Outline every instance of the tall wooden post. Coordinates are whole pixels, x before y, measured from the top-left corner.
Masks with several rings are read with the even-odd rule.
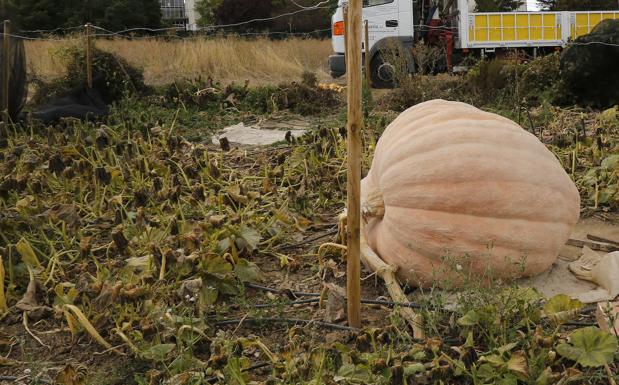
[[[369,88],[371,85],[371,75],[370,62],[370,58],[369,31],[369,21],[365,20],[364,26],[365,38],[365,52],[364,56],[365,60],[365,74],[367,85]]]
[[[92,54],[92,23],[87,23],[85,27],[86,29],[86,55],[87,85],[90,90],[93,85],[93,77]]]
[[[352,327],[361,327],[360,302],[360,229],[361,212],[360,203],[361,155],[361,132],[363,124],[362,101],[362,85],[361,36],[362,0],[350,0],[348,4],[348,16],[346,21],[347,41],[346,47],[348,51],[346,59],[348,110],[347,139],[348,154],[347,189],[347,298],[348,324]]]
[[[4,123],[8,124],[10,119],[9,108],[9,97],[10,69],[10,44],[11,24],[11,20],[4,20],[3,41],[3,58],[2,79],[3,83],[2,96],[2,118]]]

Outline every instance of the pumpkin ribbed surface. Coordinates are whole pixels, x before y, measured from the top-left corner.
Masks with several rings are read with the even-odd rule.
[[[578,221],[580,201],[578,190],[554,155],[535,137],[510,120],[463,103],[434,100],[410,107],[388,126],[378,142],[370,171],[362,183],[362,205],[367,223],[365,229],[367,241],[385,262],[399,267],[398,278],[416,286],[428,286],[456,276],[453,271],[461,270],[472,275],[506,279],[540,274],[556,260],[560,248],[567,240],[574,224]]]

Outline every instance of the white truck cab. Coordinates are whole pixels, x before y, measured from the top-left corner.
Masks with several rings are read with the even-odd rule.
[[[363,0],[363,8],[362,17],[364,22],[368,21],[369,39],[369,47],[365,47],[365,40],[362,44],[362,51],[364,55],[369,52],[374,62],[371,67],[380,67],[376,55],[378,46],[384,45],[389,41],[398,40],[404,43],[409,42],[413,44],[413,6],[414,0]],[[332,17],[332,43],[334,54],[330,56],[329,60],[331,75],[337,77],[344,75],[346,71],[345,59],[344,24],[344,8],[348,2],[344,0],[339,0],[337,9]],[[383,82],[390,82],[389,73],[376,68],[375,83],[380,81],[383,75]]]

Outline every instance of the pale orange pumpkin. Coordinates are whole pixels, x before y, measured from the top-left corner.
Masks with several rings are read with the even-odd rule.
[[[386,263],[397,266],[399,279],[415,286],[460,285],[466,275],[476,279],[491,277],[504,280],[539,274],[551,266],[579,218],[580,199],[578,190],[557,159],[537,138],[510,120],[463,103],[433,100],[412,107],[404,112],[389,125],[377,143],[371,169],[362,182],[361,202],[365,225],[364,232],[368,243]]]

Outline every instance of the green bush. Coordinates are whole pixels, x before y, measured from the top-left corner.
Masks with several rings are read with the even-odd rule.
[[[472,103],[473,101],[467,86],[465,77],[457,75],[441,74],[436,75],[417,75],[401,78],[399,87],[391,93],[386,96],[378,103],[389,109],[400,111],[419,103],[434,99],[442,99],[456,101],[460,101]]]
[[[467,81],[477,100],[487,103],[503,104],[511,106],[515,105],[538,106],[545,102],[556,103],[564,103],[570,100],[570,96],[563,86],[560,69],[560,56],[556,52],[524,63],[518,57],[490,60],[481,60],[470,70],[467,76]]]
[[[331,89],[319,87],[317,76],[309,71],[302,75],[301,82],[283,83],[276,86],[271,85],[252,87],[247,83],[243,86],[234,84],[224,87],[210,80],[206,82],[200,79],[192,80],[180,80],[169,86],[165,93],[167,102],[180,102],[187,106],[195,106],[203,110],[208,109],[233,108],[244,111],[250,111],[256,113],[268,113],[286,109],[304,115],[316,114],[329,111],[336,107],[341,106],[341,98],[337,91]]]
[[[93,49],[93,73],[94,81],[105,82],[99,89],[105,102],[109,104],[120,100],[128,94],[144,94],[149,90],[145,83],[142,70],[132,66],[123,59],[111,53],[95,49]],[[87,76],[86,63],[86,54],[85,50],[74,46],[61,50],[59,54],[62,60],[66,62],[67,68],[66,75],[49,83],[38,81],[37,91],[33,98],[33,104],[40,104],[59,96],[71,89],[86,85]]]

